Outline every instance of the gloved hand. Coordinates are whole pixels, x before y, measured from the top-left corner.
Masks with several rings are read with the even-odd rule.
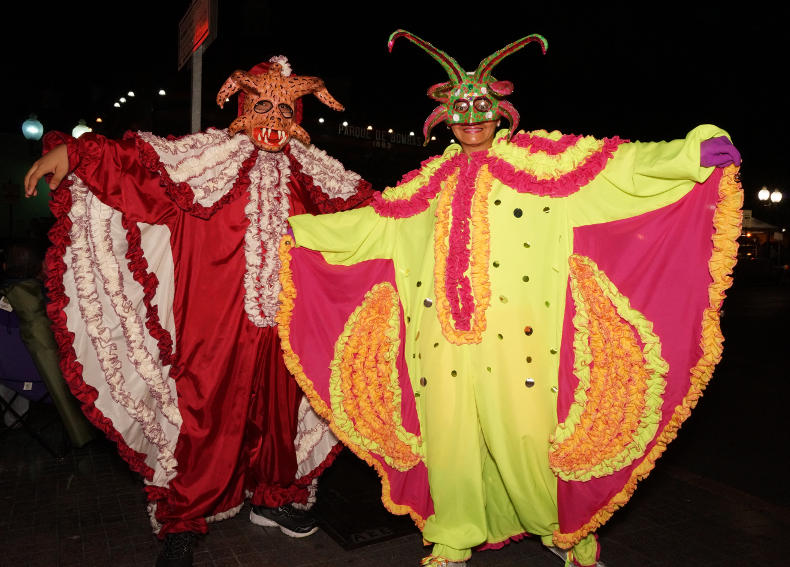
[[[702,141],[700,147],[700,165],[703,167],[724,167],[730,164],[734,164],[738,167],[741,163],[741,156],[739,152],[726,136],[722,136]]]

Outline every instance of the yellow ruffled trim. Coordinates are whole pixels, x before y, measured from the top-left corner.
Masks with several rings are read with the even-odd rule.
[[[535,176],[539,181],[556,179],[575,170],[591,156],[601,151],[605,145],[605,140],[598,140],[591,136],[584,136],[559,154],[549,154],[544,151],[533,152],[528,149],[509,143],[492,144],[491,154],[496,157],[502,159],[515,166],[517,170],[525,171]],[[563,136],[559,131],[550,132],[543,130],[531,131],[528,135],[546,138],[556,142]]]
[[[470,246],[470,265],[469,272],[474,303],[475,307],[471,319],[471,328],[467,330],[460,330],[455,327],[446,293],[447,263],[453,198],[457,187],[458,173],[453,174],[448,180],[444,190],[440,193],[436,211],[434,246],[435,265],[434,270],[437,315],[445,338],[455,345],[480,343],[486,327],[486,311],[490,304],[490,285],[488,269],[490,254],[490,233],[488,225],[488,198],[494,180],[487,165],[482,165],[475,180],[475,191],[472,198],[471,215]]]
[[[621,491],[610,499],[585,525],[573,532],[565,533],[555,530],[553,537],[556,544],[567,550],[606,522],[616,510],[626,504],[636,487],[637,482],[648,475],[668,444],[675,438],[680,427],[697,403],[712,376],[716,365],[721,360],[723,337],[720,329],[719,312],[727,290],[732,284],[732,272],[737,261],[737,239],[741,233],[743,194],[738,175],[739,167],[731,165],[724,169],[719,185],[719,198],[713,219],[714,228],[712,254],[708,264],[712,280],[708,288],[709,304],[703,314],[701,340],[702,355],[690,374],[690,388],[683,400],[676,408],[668,423],[658,435],[655,444],[644,459],[632,472],[631,476]]]
[[[454,156],[458,152],[445,152],[442,156],[432,160],[421,167],[418,174],[414,178],[403,184],[385,188],[381,194],[382,200],[389,201],[407,200],[428,184],[431,178],[438,168]]]
[[[660,340],[653,330],[653,325],[638,311],[632,308],[629,301],[590,258],[575,254],[570,257],[571,290],[576,306],[574,325],[577,330],[574,338],[575,372],[579,382],[566,420],[557,426],[549,453],[551,468],[561,479],[583,481],[608,475],[624,468],[643,455],[647,445],[655,436],[661,417],[662,395],[665,390],[665,376],[669,368],[668,363],[662,358]],[[634,329],[645,347],[640,347]]]
[[[407,471],[420,462],[420,439],[403,428],[401,417],[401,398],[396,361],[400,344],[399,298],[390,282],[383,282],[373,286],[366,294],[364,300],[349,317],[335,347],[335,355],[330,365],[329,391],[334,422],[360,450],[368,450],[381,456],[387,464],[399,471]]]
[[[359,457],[376,470],[382,482],[382,501],[387,510],[396,515],[409,515],[421,531],[426,520],[409,506],[395,503],[391,497],[391,488],[386,470],[380,461],[372,456],[369,451],[352,443],[343,430],[333,422],[333,413],[315,389],[305,373],[299,357],[294,351],[290,342],[291,324],[297,291],[293,281],[290,250],[294,245],[294,240],[289,234],[280,238],[279,255],[281,263],[280,277],[281,291],[279,296],[280,306],[276,319],[285,364],[307,397],[316,413],[326,420],[334,434]]]

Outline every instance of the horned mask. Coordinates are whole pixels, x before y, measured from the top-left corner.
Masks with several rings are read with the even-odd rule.
[[[495,66],[507,56],[519,50],[530,42],[538,42],[545,54],[548,42],[542,36],[535,34],[519,39],[481,61],[475,72],[467,72],[451,57],[424,40],[404,30],[397,30],[389,37],[388,46],[390,53],[397,38],[404,37],[419,46],[440,63],[451,80],[431,86],[428,90],[428,96],[441,103],[429,116],[424,123],[423,134],[427,143],[431,129],[439,122],[444,121],[450,124],[467,124],[488,121],[503,117],[510,122],[509,138],[515,132],[519,122],[519,115],[515,108],[504,97],[512,93],[514,89],[513,83],[509,81],[498,81],[491,74]]]
[[[292,75],[286,57],[273,57],[262,72],[256,73],[257,67],[248,72],[235,70],[225,82],[217,95],[217,104],[222,108],[231,95],[241,91],[239,98],[240,105],[239,115],[229,126],[230,136],[243,131],[259,149],[275,152],[282,150],[292,137],[305,144],[310,144],[310,135],[298,124],[297,107],[300,97],[312,93],[322,102],[334,110],[341,111],[345,108],[330,95],[320,78],[314,77]]]

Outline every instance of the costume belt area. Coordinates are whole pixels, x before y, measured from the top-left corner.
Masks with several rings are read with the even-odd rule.
[[[54,244],[48,253],[50,306],[49,313],[60,348],[63,373],[89,419],[117,444],[122,457],[146,479],[152,525],[161,534],[182,531],[205,532],[207,522],[234,515],[249,496],[255,504],[272,507],[292,502],[310,503],[314,498],[316,478],[340,448],[324,422],[316,416],[284,366],[275,324],[280,289],[277,247],[290,214],[334,212],[364,204],[372,195],[368,184],[325,153],[309,144],[308,134],[298,125],[301,96],[310,92],[335,109],[342,109],[317,78],[291,75],[286,59],[279,57],[248,72],[236,71],[219,92],[219,104],[241,89],[240,116],[228,130],[214,129],[178,138],[161,138],[146,132],[129,133],[119,142],[88,134],[76,139],[52,134],[46,147],[66,142],[72,173],[54,193],[51,207],[57,219],[50,236]]]

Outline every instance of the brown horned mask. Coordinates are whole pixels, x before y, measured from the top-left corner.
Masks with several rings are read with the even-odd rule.
[[[257,66],[249,72],[237,70],[232,73],[217,94],[217,104],[222,108],[230,96],[241,90],[239,97],[239,115],[229,126],[230,136],[241,131],[245,132],[256,146],[266,151],[280,151],[292,137],[305,144],[310,144],[310,138],[306,131],[298,124],[298,99],[304,95],[312,93],[322,102],[334,110],[341,111],[345,108],[329,94],[321,79],[317,77],[291,75],[289,66],[285,57],[276,57],[271,59],[267,69],[260,73],[255,72],[262,66]]]

